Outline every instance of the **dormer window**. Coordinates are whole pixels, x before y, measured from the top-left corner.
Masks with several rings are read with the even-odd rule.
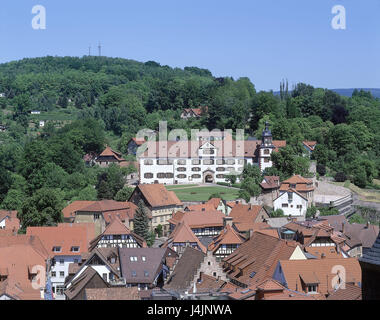
[[[133,262],[137,262],[137,256],[130,256],[130,261]]]
[[[136,271],[132,271],[132,277],[136,277],[137,275]]]
[[[316,285],[308,285],[307,288],[308,293],[318,293],[318,286]]]
[[[148,271],[144,271],[144,275],[145,277],[149,277],[149,272]]]
[[[144,261],[146,261],[146,257],[144,256],[141,257],[142,261],[146,262]]]
[[[71,247],[71,252],[79,252],[80,248],[81,247],[76,246],[72,246],[74,247]]]
[[[61,247],[59,246],[54,246],[52,250],[54,252],[61,252]]]

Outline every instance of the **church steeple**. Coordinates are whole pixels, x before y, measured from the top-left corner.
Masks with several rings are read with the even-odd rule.
[[[273,141],[272,134],[269,128],[270,125],[269,122],[265,122],[265,129],[263,130],[262,139],[262,146],[260,147],[273,147]]]

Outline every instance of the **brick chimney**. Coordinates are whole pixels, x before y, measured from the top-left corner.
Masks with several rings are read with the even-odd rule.
[[[342,226],[342,231],[343,235],[344,233],[345,229],[344,231],[345,227],[345,223],[343,221]]]

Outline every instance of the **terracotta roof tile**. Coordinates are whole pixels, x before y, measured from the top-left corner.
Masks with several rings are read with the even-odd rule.
[[[345,270],[346,283],[354,282],[357,283],[361,282],[361,269],[358,260],[354,258],[340,258],[338,259],[319,259],[297,260],[281,260],[280,263],[283,275],[289,289],[302,292],[303,288],[301,280],[305,277],[311,282],[318,280],[318,292],[321,294],[326,295],[333,292],[334,288],[332,287],[333,279],[337,274],[332,272],[334,267],[339,266],[343,266]]]
[[[83,252],[88,252],[88,237],[87,235],[88,229],[84,226],[61,225],[54,227],[28,227],[26,233],[27,236],[36,236],[40,239],[49,255],[52,257],[62,255],[79,255]],[[55,247],[60,247],[61,250],[58,252],[54,252],[53,249]],[[78,247],[78,251],[72,251],[72,247]]]
[[[113,287],[109,288],[86,288],[85,291],[86,299],[89,300],[140,300],[140,297],[138,287]]]
[[[182,202],[181,202],[173,191],[168,191],[163,184],[141,184],[136,187],[136,189],[139,189],[151,207],[176,206],[182,206]]]

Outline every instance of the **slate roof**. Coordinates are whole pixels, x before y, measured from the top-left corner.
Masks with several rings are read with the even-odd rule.
[[[165,289],[174,290],[185,290],[189,289],[199,267],[200,267],[206,256],[205,254],[198,250],[194,249],[190,247],[186,247],[173,272],[168,280],[167,284],[165,285]]]
[[[164,263],[166,258],[168,248],[119,248],[119,255],[121,270],[122,277],[126,280],[127,283],[144,283],[149,285],[153,283],[155,279],[162,269]],[[137,261],[131,261],[131,257],[137,257]]]
[[[360,258],[360,261],[371,264],[378,265],[380,266],[380,232],[375,242],[369,251],[364,254],[362,258]]]
[[[105,288],[109,286],[108,285],[99,275],[93,268],[89,266],[83,272],[80,276],[73,281],[71,282],[71,286],[66,289],[65,292],[66,297],[70,300],[74,299],[88,283],[93,277],[99,277],[103,282],[103,286],[101,286]]]

